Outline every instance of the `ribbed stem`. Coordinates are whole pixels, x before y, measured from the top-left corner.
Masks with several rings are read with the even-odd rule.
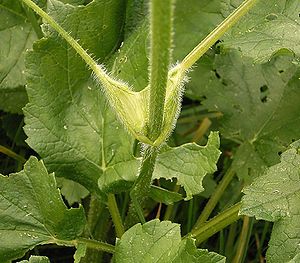
[[[149,116],[149,137],[153,142],[157,139],[161,132],[164,114],[164,107],[168,75],[169,67],[171,59],[172,21],[172,12],[173,8],[172,4],[173,0],[152,0],[150,3],[150,65],[149,69],[150,91]]]
[[[189,236],[190,236],[196,239],[196,244],[199,244],[206,240],[213,235],[239,219],[240,217],[238,214],[239,210],[241,206],[241,203],[237,203],[237,204],[229,208],[223,212],[213,218],[209,221],[204,224],[199,228],[195,229],[192,230]]]
[[[138,177],[135,182],[130,193],[130,196],[132,200],[133,206],[131,206],[129,213],[132,218],[135,218],[134,213],[137,214],[138,218],[140,222],[144,223],[146,222],[143,213],[142,206],[144,201],[148,195],[150,190],[150,186],[152,181],[152,176],[155,166],[155,164],[159,149],[148,145],[143,154],[143,158],[140,166],[139,173]],[[130,222],[127,224],[131,225],[136,222]]]

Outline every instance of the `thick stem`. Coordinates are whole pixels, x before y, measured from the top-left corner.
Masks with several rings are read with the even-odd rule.
[[[194,229],[196,229],[200,227],[209,217],[211,213],[217,204],[227,187],[233,178],[235,174],[234,170],[231,168],[229,168],[224,176],[213,193],[202,212],[199,217],[194,227]]]
[[[125,232],[124,225],[123,227],[122,219],[120,215],[116,200],[114,194],[109,194],[108,197],[108,208],[110,212],[112,219],[112,220],[114,224],[117,237],[120,238]]]
[[[201,42],[184,58],[180,65],[181,65],[182,69],[187,70],[192,67],[195,63],[210,47],[214,45],[217,40],[222,36],[223,36],[225,32],[238,22],[240,18],[244,16],[255,3],[258,0],[246,0],[218,26]]]
[[[143,213],[142,206],[144,201],[148,195],[150,190],[150,186],[152,181],[152,175],[154,170],[156,159],[159,149],[155,147],[147,146],[143,154],[143,158],[140,166],[139,173],[138,177],[135,182],[130,193],[133,205],[133,209],[132,206],[130,213],[136,213],[141,223],[146,223]]]
[[[188,236],[192,236],[191,237],[196,239],[196,244],[198,245],[229,225],[236,221],[240,218],[240,215],[238,215],[239,210],[241,206],[241,203],[237,203],[237,204],[231,207],[213,218],[209,221],[202,225],[200,228],[194,229],[191,232]]]
[[[150,3],[150,65],[149,69],[150,89],[149,118],[149,135],[151,140],[154,141],[157,139],[161,132],[164,115],[164,107],[168,75],[169,68],[171,57],[172,12],[173,8],[172,4],[173,0],[152,0]]]

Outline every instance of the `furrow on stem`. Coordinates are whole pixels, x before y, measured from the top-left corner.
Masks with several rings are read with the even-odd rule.
[[[150,61],[149,72],[150,92],[149,115],[149,119],[148,123],[149,129],[149,136],[152,141],[155,141],[160,135],[163,123],[164,113],[164,108],[169,68],[171,59],[172,24],[173,0],[152,0],[150,3]]]

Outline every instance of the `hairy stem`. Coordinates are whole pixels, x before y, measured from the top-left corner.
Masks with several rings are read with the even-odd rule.
[[[205,223],[200,227],[196,229],[193,229],[189,235],[187,236],[191,236],[191,237],[196,239],[196,244],[198,245],[213,235],[239,219],[240,217],[238,214],[239,210],[241,206],[241,203],[238,203],[216,216],[209,221]]]
[[[213,193],[202,212],[199,217],[194,227],[194,229],[196,229],[200,227],[209,217],[211,213],[217,204],[227,187],[233,178],[235,174],[234,170],[231,168],[229,168],[224,176]]]
[[[154,141],[157,139],[161,132],[164,115],[164,104],[165,102],[168,74],[171,57],[172,12],[173,8],[172,4],[173,0],[152,0],[150,3],[150,66],[149,70],[150,88],[149,118],[149,135],[151,140]]]
[[[112,220],[114,224],[117,237],[119,238],[123,235],[125,231],[119,211],[115,197],[115,195],[113,194],[109,194],[108,197],[108,208],[110,212],[112,219]]]
[[[154,170],[156,159],[159,149],[155,147],[147,146],[143,154],[143,158],[140,166],[139,173],[138,177],[135,182],[130,193],[130,196],[132,200],[133,205],[133,209],[137,215],[140,221],[140,222],[144,223],[146,222],[143,214],[142,205],[146,197],[148,196],[152,179],[152,175]]]
[[[184,58],[180,65],[182,69],[187,70],[192,67],[199,58],[222,36],[223,36],[226,31],[230,28],[237,22],[238,22],[240,18],[244,16],[255,3],[258,0],[246,0],[218,26],[201,42]]]

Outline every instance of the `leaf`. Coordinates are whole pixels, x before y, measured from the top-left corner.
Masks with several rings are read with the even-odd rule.
[[[186,87],[185,96],[192,99],[201,101],[205,98],[203,94],[203,90],[211,89],[212,86],[216,88],[221,86],[220,80],[216,77],[216,73],[214,70],[214,66],[215,52],[210,50],[200,58],[195,65],[194,69],[189,73],[189,82],[187,82]]]
[[[208,252],[208,250],[204,249],[198,249],[195,245],[195,241],[192,239],[185,239],[181,241],[180,247],[176,257],[175,258],[172,262],[177,263],[191,262],[197,263],[195,262],[216,263],[225,263],[226,261],[225,257],[213,252]]]
[[[48,30],[48,38],[36,42],[32,51],[28,55],[26,60],[29,103],[24,110],[25,116],[25,131],[28,137],[27,143],[42,156],[48,169],[56,172],[56,176],[62,176],[79,183],[86,187],[89,191],[101,194],[97,185],[98,179],[109,166],[118,163],[124,162],[131,159],[132,146],[133,140],[122,128],[115,116],[109,108],[101,92],[91,79],[91,73],[84,63],[66,43],[56,37],[56,33]],[[101,60],[107,59],[119,40],[122,23],[122,16],[123,6],[117,1],[104,1],[96,0],[85,6],[76,7],[51,0],[49,7],[49,13],[67,30],[72,32],[73,36],[81,42],[92,53]]]
[[[22,85],[18,87],[10,88],[1,88],[0,86],[0,108],[6,112],[22,114],[22,108],[24,107],[28,100],[27,94],[25,89]]]
[[[261,65],[253,64],[252,60],[241,56],[239,52],[233,50],[224,54],[216,56],[214,68],[215,67],[217,75],[212,78],[217,78],[219,84],[214,86],[209,85],[202,90],[199,90],[199,97],[204,96],[206,98],[203,102],[204,106],[211,111],[222,112],[223,116],[218,121],[218,128],[224,137],[241,144],[234,157],[234,166],[240,178],[248,180],[260,173],[267,166],[274,165],[279,159],[278,153],[283,151],[290,144],[292,140],[297,138],[300,122],[299,114],[300,106],[298,102],[300,98],[300,91],[298,87],[300,72],[294,63],[297,63],[292,56],[274,56],[270,62]],[[217,80],[212,80],[213,84]]]
[[[59,177],[55,180],[57,180],[58,187],[60,188],[61,192],[61,193],[65,198],[70,206],[77,202],[77,203],[81,203],[81,200],[88,196],[89,192],[86,188],[79,184],[71,180],[66,179],[66,178]]]
[[[299,14],[300,4],[298,0],[278,0],[274,1],[258,1],[255,7],[236,24],[223,38],[224,42],[220,44],[225,49],[230,48],[234,48],[242,51],[243,54],[254,59],[257,62],[266,62],[273,54],[282,49],[286,49],[292,51],[298,56],[300,55],[300,21]],[[225,1],[223,12],[226,16],[242,1],[235,1],[233,5],[231,1]]]
[[[300,254],[298,254],[291,260],[287,262],[290,263],[295,263],[299,262],[300,258]]]
[[[170,180],[177,178],[177,184],[183,186],[186,192],[186,200],[192,199],[192,195],[196,195],[203,191],[202,181],[206,174],[211,173],[217,170],[216,163],[220,155],[219,146],[219,138],[218,133],[213,133],[210,135],[206,146],[200,146],[194,143],[185,144],[174,148],[166,146],[158,157],[152,178],[155,179],[164,178]],[[132,159],[130,162],[117,164],[110,167],[105,171],[105,176],[99,178],[99,188],[104,192],[126,191],[132,184],[136,178],[137,171],[140,159]],[[124,172],[125,166],[126,164],[126,172]]]
[[[24,61],[24,57],[26,50],[31,48],[32,44],[37,38],[32,26],[27,20],[26,14],[23,9],[20,1],[0,0],[0,50],[1,48],[0,57],[0,109],[14,113],[22,113],[22,107],[27,103],[27,96],[24,88],[25,82],[24,72],[25,68]]]
[[[85,225],[85,217],[83,208],[75,209],[67,209],[63,202],[53,174],[49,175],[42,161],[38,161],[35,157],[31,157],[26,163],[23,170],[18,173],[12,174],[8,177],[0,176],[0,230],[0,262],[15,259],[21,257],[29,250],[40,244],[53,243],[62,243],[62,241],[75,239],[83,232]]]
[[[218,133],[211,133],[208,141],[205,147],[192,143],[185,144],[178,147],[172,148],[171,147],[166,151],[161,153],[158,158],[154,172],[153,179],[157,179],[161,178],[170,179],[177,178],[177,184],[183,186],[186,192],[186,196],[185,200],[191,199],[193,195],[198,194],[203,191],[202,180],[206,174],[215,172],[217,170],[216,163],[220,155],[219,146],[219,138]]]
[[[222,12],[223,5],[222,1],[216,0],[202,0],[200,3],[199,0],[191,0],[187,1],[183,0],[178,0],[175,4],[174,29],[174,61],[181,60],[199,43],[225,18]]]
[[[181,194],[167,190],[157,186],[153,185],[152,185],[150,190],[149,197],[150,197],[157,202],[159,202],[169,205],[182,200],[183,199]]]
[[[148,48],[149,44],[148,35],[148,26],[146,22],[143,22],[122,44],[120,48],[114,55],[110,60],[112,71],[113,76],[126,82],[131,86],[133,90],[137,91],[141,91],[147,86],[148,82]]]
[[[217,263],[225,262],[225,258],[215,253],[202,249],[197,249],[193,239],[187,239],[181,240],[180,231],[180,226],[169,221],[163,221],[161,222],[157,219],[145,223],[145,225],[137,224],[125,232],[121,239],[117,241],[114,262],[118,263],[151,262],[163,263],[176,262],[196,262]]]
[[[249,186],[243,189],[245,195],[242,199],[242,206],[240,210],[241,215],[254,216],[258,219],[270,221],[275,221],[273,228],[267,256],[268,262],[286,262],[290,260],[300,253],[300,249],[299,245],[300,239],[300,208],[299,210],[300,194],[300,139],[292,144],[289,149],[281,154],[281,162],[267,169],[265,173],[259,177]]]
[[[19,146],[23,146],[27,147],[27,144],[25,143],[26,137],[25,133],[23,131],[22,127],[24,123],[23,122],[23,116],[14,114],[9,114],[9,113],[3,116],[2,115],[1,123],[1,127],[5,132],[9,139]]]
[[[28,263],[26,262],[31,263],[50,263],[50,261],[47,257],[43,256],[32,256],[28,259],[30,260],[23,260],[18,262],[21,263]]]

